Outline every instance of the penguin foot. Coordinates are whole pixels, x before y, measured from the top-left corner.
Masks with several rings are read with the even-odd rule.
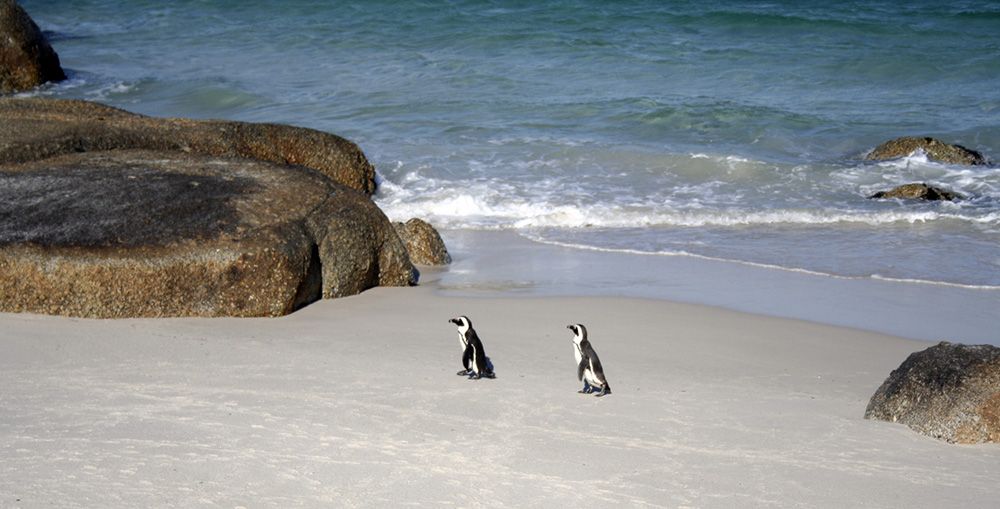
[[[601,397],[612,394],[609,386],[605,385],[596,395],[596,397]]]
[[[475,373],[471,373],[468,377],[469,380],[477,380],[481,378],[479,374]]]
[[[470,370],[466,369],[467,370],[462,370],[457,372],[456,375],[462,376],[466,376],[470,374]]]
[[[486,378],[493,379],[497,378],[496,377],[495,373],[491,372],[481,375]]]

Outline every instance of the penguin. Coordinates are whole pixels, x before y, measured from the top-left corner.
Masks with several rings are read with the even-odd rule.
[[[471,379],[478,379],[482,377],[495,378],[493,364],[485,354],[483,345],[468,317],[461,316],[448,320],[457,326],[460,343],[463,351],[462,360],[463,369],[455,374],[460,375],[466,375]]]
[[[588,340],[586,328],[581,324],[567,325],[574,335],[574,354],[578,367],[578,379],[584,382],[583,389],[577,392],[589,394],[599,390],[596,396],[600,397],[611,394],[611,389],[605,377],[601,363],[596,352]]]

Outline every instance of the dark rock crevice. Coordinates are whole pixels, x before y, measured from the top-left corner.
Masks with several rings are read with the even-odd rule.
[[[317,243],[312,243],[309,249],[309,259],[306,268],[306,272],[300,284],[291,307],[293,312],[314,302],[322,298],[322,290],[323,286],[322,273],[322,264]]]

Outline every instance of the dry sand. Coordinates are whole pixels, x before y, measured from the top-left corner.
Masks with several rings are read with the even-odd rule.
[[[441,507],[997,507],[1000,494],[1000,445],[954,446],[926,438],[900,425],[861,419],[869,396],[907,355],[930,344],[860,331],[663,301],[614,298],[449,298],[428,287],[372,290],[355,297],[316,303],[293,315],[276,319],[180,319],[101,321],[30,315],[0,315],[0,507]],[[586,323],[615,393],[602,399],[580,394],[566,323]],[[471,381],[455,375],[461,359],[455,329],[446,319],[461,313],[471,317],[498,371],[496,380]]]

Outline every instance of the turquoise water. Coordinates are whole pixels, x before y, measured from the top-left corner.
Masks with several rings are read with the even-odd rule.
[[[1000,166],[964,167],[933,163],[918,153],[897,161],[865,164],[859,157],[882,141],[904,135],[931,135],[1000,158],[1000,7],[994,2],[688,2],[395,2],[247,1],[184,2],[24,1],[23,5],[49,35],[72,79],[34,94],[91,99],[149,115],[282,122],[334,132],[356,141],[377,167],[382,186],[376,200],[393,220],[419,216],[450,230],[511,230],[531,240],[575,249],[681,255],[833,277],[898,281],[902,285],[941,285],[975,290],[995,299],[1000,286]],[[919,181],[941,185],[971,197],[961,203],[911,203],[867,200],[864,196],[893,185]]]

